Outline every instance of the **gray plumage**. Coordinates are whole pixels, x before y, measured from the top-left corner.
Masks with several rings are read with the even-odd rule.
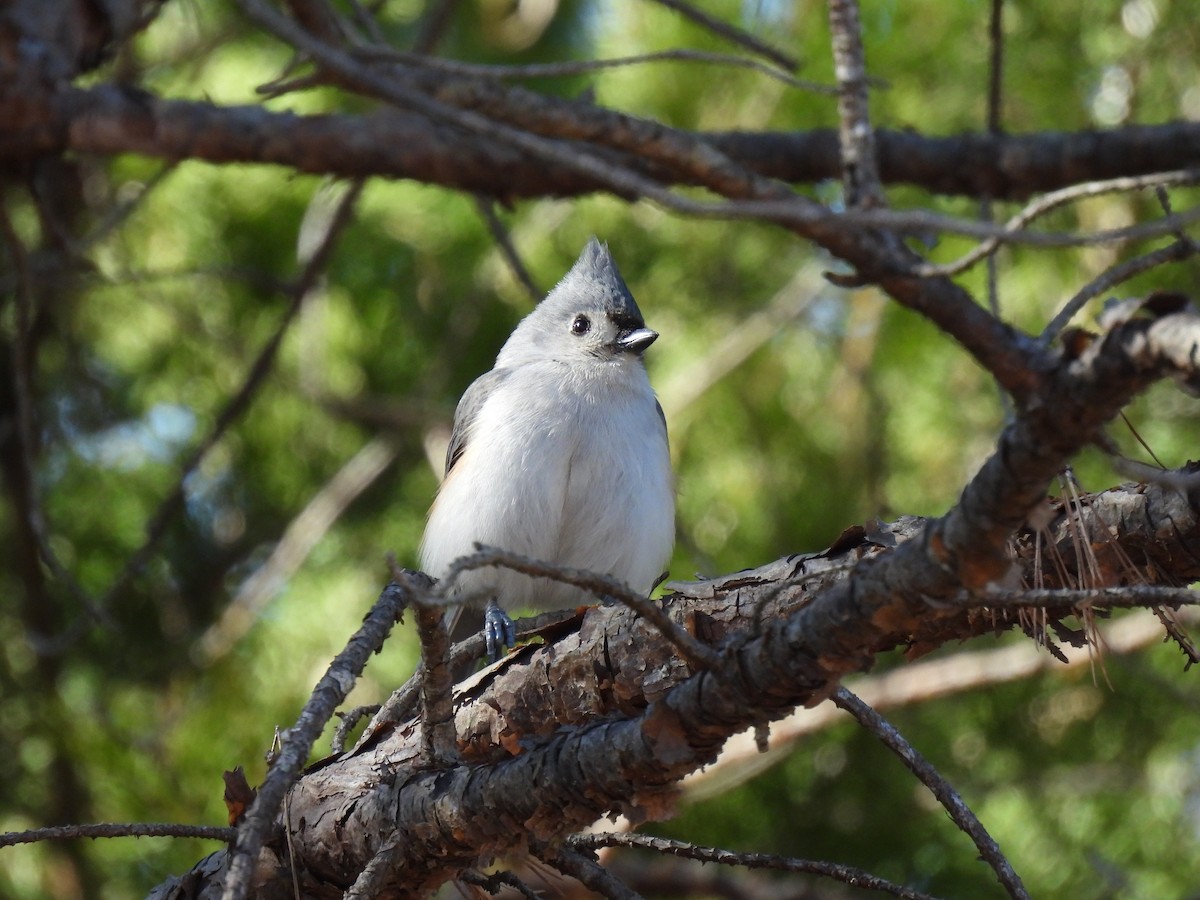
[[[592,239],[568,274],[518,326],[503,346],[493,369],[476,380],[459,401],[446,460],[446,475],[430,514],[421,548],[422,569],[441,578],[457,558],[472,552],[477,541],[548,562],[612,575],[646,594],[665,566],[674,542],[674,496],[665,423],[640,355],[659,335],[646,327],[640,311],[605,246]],[[462,577],[458,591],[495,598],[505,607],[561,608],[595,599],[575,588],[490,567]]]

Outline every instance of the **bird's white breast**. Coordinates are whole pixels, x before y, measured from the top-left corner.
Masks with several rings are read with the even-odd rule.
[[[583,374],[554,362],[521,366],[487,398],[472,425],[465,450],[444,483],[430,514],[421,556],[424,571],[442,578],[455,559],[473,552],[476,541],[548,562],[612,575],[647,594],[668,560],[674,540],[674,495],[666,435],[646,373],[638,360],[628,359]],[[497,597],[504,606],[557,608],[595,599],[575,588],[493,567],[474,572],[461,579],[459,591]]]

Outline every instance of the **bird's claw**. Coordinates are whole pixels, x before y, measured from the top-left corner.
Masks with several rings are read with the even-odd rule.
[[[515,628],[511,619],[498,605],[495,600],[490,600],[486,606],[484,616],[484,633],[487,656],[490,662],[496,662],[500,657],[503,650],[514,646],[516,642]]]

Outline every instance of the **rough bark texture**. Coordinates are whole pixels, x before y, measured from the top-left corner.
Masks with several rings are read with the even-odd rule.
[[[894,548],[921,536],[925,520],[907,519],[891,525],[849,530],[827,554],[788,557],[750,571],[678,587],[665,602],[673,617],[706,642],[725,649],[738,672],[721,676],[691,673],[678,663],[668,643],[623,607],[592,608],[577,630],[543,647],[525,646],[455,695],[462,765],[432,770],[422,760],[417,721],[387,727],[358,750],[313,766],[289,797],[295,845],[304,868],[302,885],[307,897],[338,896],[385,843],[399,847],[391,859],[406,878],[386,896],[418,895],[458,870],[498,854],[519,852],[528,839],[554,840],[612,811],[639,819],[670,814],[672,782],[712,758],[726,736],[823,695],[833,684],[827,671],[803,682],[792,673],[844,667],[831,654],[822,662],[792,660],[786,639],[804,626],[787,628],[785,622],[834,585],[846,583],[850,566],[870,558],[885,565]],[[1136,570],[1116,566],[1113,583],[1174,584],[1200,578],[1200,535],[1196,500],[1169,488],[1130,485],[1083,499],[1082,520],[1094,545],[1146,562]],[[897,647],[916,653],[945,643],[1020,626],[1018,610],[954,605],[880,628],[860,650],[870,657]],[[280,833],[260,860],[261,897],[288,896],[290,877]],[[1061,573],[1034,570],[1033,532],[1024,532],[1014,561],[1027,582],[1074,587]],[[219,853],[181,880],[219,896]],[[1065,558],[1073,558],[1074,531],[1061,508],[1047,529]],[[842,624],[847,641],[860,631],[834,609],[811,613]],[[754,638],[747,613],[764,602],[764,634]],[[164,886],[156,896],[185,896]],[[689,687],[687,704],[674,688]],[[1051,623],[1070,611],[1051,611]]]
[[[674,782],[714,759],[727,737],[827,697],[846,673],[868,669],[878,654],[900,646],[917,653],[945,642],[1013,627],[1023,622],[1017,607],[988,605],[985,592],[1000,586],[1097,587],[1136,583],[1177,585],[1200,576],[1197,497],[1169,487],[1126,487],[1065,508],[1041,510],[1043,545],[1057,545],[1064,560],[1073,557],[1075,535],[1084,534],[1109,565],[1088,573],[1032,568],[1038,534],[1019,530],[1043,502],[1048,480],[1135,391],[1168,372],[1195,382],[1200,319],[1182,311],[1154,319],[1130,318],[1074,359],[1063,358],[1045,380],[1046,393],[1029,404],[1005,432],[998,450],[964,491],[961,503],[945,517],[852,529],[826,554],[792,557],[713,581],[681,586],[666,602],[676,621],[722,653],[718,667],[694,673],[678,662],[666,641],[625,608],[595,608],[585,616],[579,630],[544,646],[526,646],[477,679],[457,696],[455,724],[462,758],[458,765],[431,765],[423,755],[416,719],[385,726],[354,751],[314,766],[289,795],[293,849],[307,896],[339,896],[371,861],[382,862],[381,896],[421,896],[460,871],[502,854],[519,852],[531,841],[552,843],[608,814],[621,813],[637,821],[670,813]],[[290,883],[281,823],[259,860],[260,896],[273,896]],[[1051,610],[1047,619],[1057,622],[1070,610]],[[164,886],[158,897],[183,896]]]

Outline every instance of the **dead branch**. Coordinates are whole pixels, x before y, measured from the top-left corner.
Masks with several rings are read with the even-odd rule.
[[[860,18],[857,4],[851,0],[832,0],[828,7],[835,71],[838,82],[839,138],[842,160],[845,202],[848,207],[870,209],[886,205],[879,176],[874,134],[868,111],[868,84]]]
[[[402,613],[409,598],[400,585],[389,584],[345,649],[334,659],[299,716],[296,725],[283,736],[282,748],[238,830],[236,843],[230,855],[228,882],[235,890],[245,891],[248,887],[258,854],[288,789],[294,782],[313,745],[337,707],[345,700],[370,656],[379,649]]]
[[[41,91],[18,98],[0,90],[0,161],[15,166],[34,157],[67,152],[108,155],[132,153],[168,160],[195,159],[216,163],[239,162],[283,165],[295,171],[347,177],[379,176],[405,178],[500,198],[577,196],[601,190],[601,182],[561,165],[546,165],[495,142],[431,123],[423,116],[391,109],[364,114],[301,115],[272,112],[257,106],[229,106],[164,98],[108,84],[85,88],[65,86],[49,95]],[[884,184],[912,184],[940,194],[1016,200],[1090,181],[1155,174],[1200,166],[1200,123],[1180,122],[1167,125],[1131,126],[1102,132],[935,136],[878,129],[875,145]],[[802,185],[838,177],[841,170],[836,129],[796,132],[680,133],[701,141],[760,176]],[[628,155],[616,157],[624,166],[651,176],[655,169]],[[585,113],[589,106],[577,100],[569,104],[575,117]]]
[[[874,710],[846,688],[840,687],[833,695],[833,703],[848,712],[898,756],[920,781],[930,789],[958,827],[973,840],[981,856],[993,869],[1009,896],[1018,900],[1029,900],[1028,892],[996,842],[957,792],[936,770],[895,728]]]
[[[49,840],[63,840],[134,837],[161,837],[194,838],[231,842],[236,834],[235,828],[169,823],[102,823],[96,824],[47,827],[20,832],[9,832],[0,834],[0,848],[23,843],[34,843]]]
[[[1184,311],[1153,318],[1128,318],[1077,358],[1060,360],[1045,382],[1056,407],[1051,417],[1042,401],[1027,406],[1001,437],[999,450],[964,491],[961,503],[942,519],[874,529],[879,541],[851,534],[825,555],[784,559],[765,568],[706,583],[669,601],[670,614],[721,652],[722,665],[693,674],[656,630],[624,608],[594,608],[576,633],[541,649],[522,647],[459,696],[456,723],[464,763],[431,771],[421,755],[419,729],[400,723],[364,743],[360,751],[328,761],[304,777],[291,792],[292,809],[305,824],[295,842],[314,896],[361,870],[378,855],[378,836],[396,834],[383,896],[420,895],[460,870],[533,840],[554,840],[614,811],[639,819],[665,814],[677,779],[713,759],[728,736],[829,695],[844,674],[868,667],[877,654],[895,646],[921,647],[1019,625],[1019,617],[970,594],[1021,575],[1006,550],[1010,536],[1038,504],[1059,467],[1138,389],[1166,373],[1195,379],[1191,348],[1200,342],[1200,320]],[[1170,567],[1148,569],[1146,583],[1186,579],[1200,563],[1194,502],[1167,488],[1150,487],[1141,495],[1141,517],[1121,517],[1112,540],[1164,539],[1177,544]],[[772,597],[760,630],[746,630],[745,612],[764,594]],[[268,846],[257,871],[273,871],[286,858]]]
[[[588,849],[607,847],[639,847],[680,858],[750,869],[761,869],[820,875],[858,888],[882,892],[908,900],[934,900],[930,895],[892,883],[850,866],[824,862],[783,857],[771,854],[735,852],[711,847],[702,847],[680,841],[638,834],[609,832],[574,836],[569,841],[571,846]]]

